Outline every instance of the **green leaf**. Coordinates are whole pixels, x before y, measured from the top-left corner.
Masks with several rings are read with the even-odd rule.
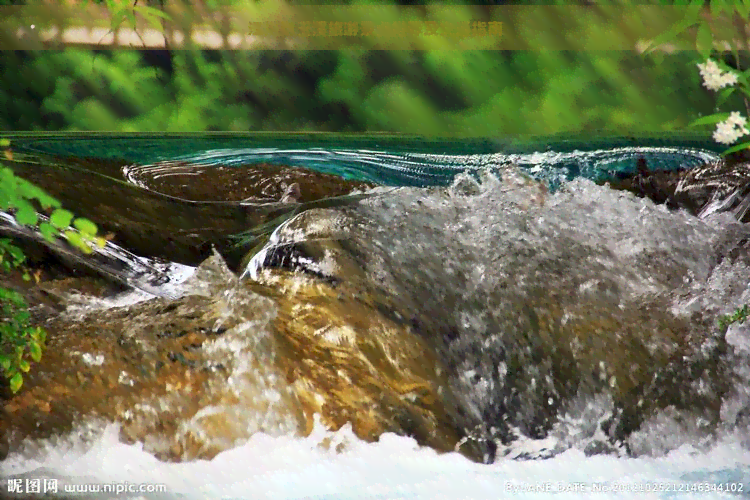
[[[21,360],[21,362],[19,364],[19,368],[22,372],[27,373],[29,372],[30,368],[30,363],[26,360]]]
[[[6,138],[0,138],[0,147],[8,147],[12,144],[11,143],[10,139]]]
[[[145,17],[160,17],[171,22],[172,20],[171,16],[157,8],[143,5],[135,5],[133,8],[140,13]]]
[[[731,113],[716,113],[710,115],[699,118],[690,123],[689,126],[691,127],[709,124],[714,124],[727,120]]]
[[[721,90],[718,95],[716,105],[720,106],[733,94],[736,89],[734,86],[730,86]]]
[[[0,186],[10,191],[14,190],[17,183],[17,179],[11,169],[7,167],[0,166]]]
[[[35,362],[39,362],[41,360],[42,354],[42,350],[40,345],[36,342],[31,342],[29,345],[29,350],[31,357]]]
[[[75,231],[69,231],[64,231],[64,235],[70,244],[79,249],[85,253],[92,253],[93,251],[87,244],[81,235],[81,234]]]
[[[10,388],[12,393],[15,393],[19,391],[23,383],[23,378],[21,374],[22,373],[16,373],[10,380]]]
[[[163,32],[164,28],[159,19],[155,17],[145,16],[144,17],[144,18],[149,25],[150,26],[155,30],[161,32]]]
[[[665,32],[659,35],[649,42],[649,46],[645,53],[648,54],[656,50],[660,46],[667,43],[675,41],[678,36],[697,23],[697,16],[692,15],[688,15],[681,21]]]
[[[82,233],[87,236],[92,236],[96,235],[97,231],[97,226],[91,221],[85,218],[77,218],[74,222],[74,226]]]
[[[737,75],[738,79],[738,80],[746,89],[750,86],[750,82],[748,79],[750,76],[750,70],[749,70],[742,72],[737,71],[733,70],[733,72]]]
[[[15,262],[20,263],[25,260],[25,256],[22,250],[18,247],[14,245],[8,245],[4,247],[11,256]]]
[[[55,237],[58,233],[58,230],[48,222],[42,222],[39,226],[40,232],[45,239],[50,242],[54,242]]]
[[[18,209],[15,215],[16,219],[19,224],[26,225],[36,225],[38,220],[38,216],[36,211],[30,203],[24,199],[20,199],[15,203]]]
[[[10,302],[14,305],[21,306],[21,307],[25,306],[25,302],[20,294],[16,291],[5,288],[0,288],[0,301],[5,301]]]
[[[117,30],[120,26],[125,20],[125,14],[121,11],[113,11],[111,17],[111,30]]]
[[[18,178],[17,183],[18,194],[22,197],[30,199],[37,199],[43,208],[48,208],[53,206],[57,207],[60,206],[60,202],[46,193],[39,187],[30,182],[29,182],[24,179]]]
[[[23,322],[27,322],[30,318],[30,313],[26,310],[17,310],[15,314],[14,319],[15,321],[23,323]]]
[[[36,327],[30,332],[29,336],[32,340],[33,341],[42,344],[43,340],[41,339],[40,334],[43,330],[42,331],[40,327]]]
[[[54,226],[59,229],[67,229],[70,225],[73,218],[74,217],[72,213],[64,209],[56,209],[50,217],[50,223]]]
[[[710,27],[706,22],[698,26],[696,41],[696,49],[706,60],[710,57],[713,46],[713,36]]]
[[[12,207],[12,203],[15,199],[15,195],[10,189],[12,186],[6,184],[4,185],[2,184],[3,180],[0,180],[0,210],[7,210]]]
[[[749,141],[734,146],[722,152],[722,155],[726,155],[748,148],[750,148],[750,141]]]
[[[1,366],[4,372],[8,372],[10,370],[11,362],[10,358],[7,356],[0,354],[0,368]]]
[[[126,9],[125,9],[123,13],[126,18],[127,18],[131,25],[134,29],[137,27],[137,23],[135,15],[133,11]]]
[[[732,5],[727,3],[725,0],[711,0],[710,9],[711,17],[715,18],[719,17],[722,13],[727,12],[732,13]]]

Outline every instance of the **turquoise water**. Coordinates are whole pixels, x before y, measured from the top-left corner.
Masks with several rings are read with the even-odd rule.
[[[534,177],[548,181],[553,188],[566,180],[581,176],[596,180],[606,180],[618,172],[633,171],[637,157],[644,157],[651,169],[664,170],[693,167],[717,158],[722,147],[703,136],[591,137],[571,136],[451,140],[385,135],[291,134],[201,134],[176,135],[132,134],[13,134],[4,136],[11,140],[14,151],[36,154],[113,159],[140,165],[147,165],[167,161],[181,161],[206,165],[237,166],[258,162],[301,166],[347,178],[397,186],[421,186],[446,185],[461,171],[491,168],[513,162]]]

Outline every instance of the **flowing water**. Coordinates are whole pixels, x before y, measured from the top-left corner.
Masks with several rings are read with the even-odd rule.
[[[633,169],[640,157],[654,170],[696,167],[719,158],[711,145],[691,140],[610,139],[605,143],[567,141],[443,143],[401,139],[209,138],[178,139],[104,137],[97,140],[19,137],[13,143],[14,167],[69,205],[79,195],[68,172],[90,176],[88,207],[118,211],[120,235],[92,259],[76,257],[61,243],[53,250],[135,289],[106,299],[80,299],[64,313],[87,325],[124,325],[122,334],[155,350],[147,315],[174,327],[187,314],[205,314],[221,335],[202,344],[199,361],[209,367],[202,399],[192,408],[180,389],[144,399],[116,418],[79,421],[71,432],[44,439],[27,439],[2,462],[2,475],[18,479],[56,479],[60,489],[82,483],[165,485],[166,491],[139,493],[142,498],[502,498],[509,496],[571,498],[748,498],[750,491],[750,329],[736,325],[720,332],[715,320],[750,301],[750,228],[719,212],[700,219],[601,184]],[[281,184],[301,183],[302,203],[280,203]],[[6,232],[36,237],[7,215],[1,220]],[[178,235],[192,231],[216,246],[218,253]],[[101,160],[71,163],[70,157]],[[140,234],[146,220],[155,226]]]

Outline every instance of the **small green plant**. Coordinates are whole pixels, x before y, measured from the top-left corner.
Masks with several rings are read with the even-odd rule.
[[[92,253],[95,247],[103,247],[107,242],[97,235],[97,226],[87,218],[75,218],[72,213],[61,208],[60,202],[32,183],[15,175],[11,168],[0,165],[0,211],[12,213],[19,224],[36,227],[46,240],[53,241],[57,238],[64,238],[73,246],[86,253]],[[28,307],[21,294],[0,286],[0,369],[9,382],[13,394],[21,388],[23,381],[22,373],[29,372],[31,360],[38,362],[41,358],[46,334],[40,327],[32,325]],[[23,266],[26,258],[22,250],[9,239],[0,239],[0,271],[8,273],[17,268],[21,268],[25,281],[30,279],[29,273]],[[0,147],[9,148],[11,142],[3,137],[0,141]],[[51,213],[48,218],[41,218],[39,212]]]
[[[12,244],[12,240],[5,238],[0,240],[0,269],[7,273],[21,266],[26,259],[26,258],[21,249],[15,245]],[[27,270],[24,269],[23,279],[28,281],[30,277]]]
[[[741,324],[745,322],[750,315],[750,306],[744,305],[734,311],[734,313],[721,316],[718,321],[718,325],[720,330],[724,331],[732,324],[737,323]]]
[[[23,381],[22,373],[28,372],[30,368],[29,359],[37,362],[41,360],[46,334],[41,327],[32,325],[28,306],[21,295],[14,291],[0,287],[0,365],[4,375],[9,380],[11,392],[15,393],[21,388]]]

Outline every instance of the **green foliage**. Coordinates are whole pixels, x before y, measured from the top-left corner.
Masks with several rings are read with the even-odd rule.
[[[0,52],[0,71],[6,84],[0,88],[0,128],[49,130],[114,131],[293,131],[298,130],[403,132],[426,135],[463,136],[598,131],[624,133],[651,132],[685,127],[694,119],[713,111],[711,95],[690,88],[693,82],[700,84],[688,53],[644,56],[625,51],[525,51],[455,50],[455,42],[438,35],[405,37],[408,43],[426,50],[373,51],[386,35],[378,32],[362,44],[338,50],[201,51],[193,50],[163,51],[159,54],[122,50],[93,53],[75,50],[22,53]],[[565,20],[565,30],[591,41],[614,36],[606,17],[589,16],[585,23],[572,16]],[[560,20],[539,18],[507,27],[507,33],[544,43],[546,36],[563,42],[564,36],[546,29]],[[427,3],[422,14],[425,19],[445,21],[492,15],[480,9]],[[377,20],[403,20],[393,1]],[[134,3],[113,2],[116,13]],[[260,4],[242,4],[236,8],[262,10]],[[728,105],[735,105],[738,95],[726,95]],[[695,29],[693,20],[682,31]],[[130,23],[114,16],[113,23]]]
[[[714,125],[718,123],[727,119],[731,114],[727,112],[723,112],[721,113],[716,113],[694,120],[690,125],[691,127],[705,125],[709,124]]]
[[[649,52],[654,51],[658,45],[675,41],[682,34],[691,29],[695,29],[695,48],[700,57],[693,62],[704,62],[714,56],[719,69],[737,75],[738,86],[731,86],[720,91],[717,97],[717,107],[726,104],[738,89],[743,95],[743,106],[750,114],[750,106],[747,101],[750,96],[750,70],[742,71],[740,64],[740,50],[744,50],[748,41],[745,26],[747,17],[750,12],[750,0],[731,1],[727,0],[712,0],[708,6],[701,0],[691,0],[684,19],[663,34],[651,41]],[[717,112],[692,121],[690,126],[713,125],[726,120],[730,114],[723,112]],[[722,60],[726,45],[730,47],[729,52],[734,53],[735,67],[731,67]],[[723,155],[750,148],[750,140],[724,150]],[[729,37],[729,40],[716,39],[715,33]],[[737,100],[732,108],[737,109]]]
[[[42,235],[49,241],[54,241],[55,237],[62,236],[72,245],[85,253],[91,253],[95,247],[103,247],[106,243],[104,239],[96,236],[97,230],[96,225],[87,219],[81,218],[76,218],[67,210],[60,208],[60,202],[47,194],[39,187],[15,175],[9,167],[0,167],[0,211],[13,211],[17,222],[23,225],[38,226]],[[48,223],[40,221],[38,210],[51,212]],[[68,230],[72,222],[76,230]],[[4,247],[0,246],[0,252]]]
[[[25,256],[20,248],[12,244],[12,239],[4,238],[0,240],[0,269],[6,273],[11,271],[15,268],[20,267],[26,259]],[[28,280],[28,273],[23,276]]]
[[[110,18],[111,32],[117,30],[124,24],[137,31],[138,25],[137,19],[138,15],[152,28],[162,32],[163,27],[161,23],[162,20],[172,21],[170,16],[158,8],[145,5],[139,5],[137,1],[129,0],[93,0],[91,3],[101,5],[107,8]],[[78,5],[82,12],[88,10],[91,4],[86,1],[82,1]]]
[[[334,51],[287,51],[219,52],[179,51],[169,54],[170,74],[152,66],[138,52],[118,51],[94,57],[85,51],[39,52],[28,65],[56,86],[26,109],[0,108],[0,121],[12,128],[101,131],[249,131],[253,130],[386,131],[428,135],[533,134],[595,130],[626,132],[666,130],[686,125],[693,119],[713,111],[710,95],[700,92],[681,92],[689,81],[701,85],[687,53],[668,56],[662,65],[628,52],[560,52],[550,53],[482,51],[403,51],[399,53],[359,49]],[[9,100],[28,98],[21,92],[9,96]],[[10,85],[0,92],[15,93]],[[0,59],[13,57],[0,52]],[[29,81],[42,78],[29,75]]]
[[[17,223],[24,225],[37,226],[43,237],[52,242],[57,237],[65,238],[70,244],[86,253],[92,252],[94,246],[102,246],[106,243],[104,239],[97,236],[97,226],[86,218],[76,218],[68,211],[60,208],[60,202],[33,184],[19,177],[8,167],[0,166],[0,210],[14,213]],[[23,373],[29,372],[30,366],[29,360],[37,362],[41,359],[46,334],[41,328],[32,325],[27,305],[22,296],[12,290],[0,286],[0,371],[9,380],[11,391],[15,393],[21,388],[23,381]],[[30,280],[29,272],[23,268],[25,257],[22,250],[9,239],[0,239],[0,270],[7,273],[16,268],[22,268],[24,280]],[[49,222],[40,222],[39,211],[50,211]],[[0,146],[7,147],[11,145],[5,139],[0,142]]]
[[[721,316],[718,321],[718,326],[721,331],[725,331],[730,325],[736,323],[743,324],[747,319],[750,314],[750,306],[744,305],[737,309],[734,313]]]
[[[0,367],[4,376],[9,380],[11,391],[15,393],[21,388],[23,381],[23,374],[30,370],[30,360],[36,362],[40,361],[46,337],[45,331],[40,327],[31,324],[28,306],[23,299],[17,292],[0,287]]]
[[[738,151],[750,148],[750,141],[746,141],[746,142],[741,143],[729,148],[721,153],[725,156]]]

